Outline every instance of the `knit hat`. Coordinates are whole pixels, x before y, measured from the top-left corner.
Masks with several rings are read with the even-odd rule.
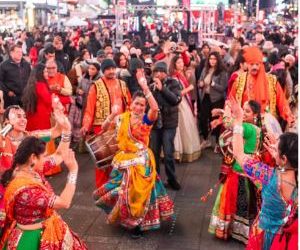
[[[161,61],[162,62],[157,62],[154,66],[153,72],[160,71],[158,72],[163,72],[167,74],[167,65],[166,63]]]
[[[128,42],[129,43],[131,43],[130,39],[124,39],[122,44],[124,44]]]
[[[144,64],[143,61],[137,58],[132,58],[129,62],[129,71],[132,73],[136,71],[136,70],[140,68],[144,68]]]
[[[105,53],[104,50],[100,50],[102,49],[98,50],[96,56],[99,57],[105,57]]]
[[[101,70],[103,74],[104,72],[107,68],[113,67],[114,68],[115,68],[117,67],[115,62],[111,59],[104,59],[102,63],[101,64]]]

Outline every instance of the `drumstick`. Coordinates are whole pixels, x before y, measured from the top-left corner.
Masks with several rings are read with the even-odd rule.
[[[114,137],[115,136],[111,136],[108,140],[106,144],[108,144]]]

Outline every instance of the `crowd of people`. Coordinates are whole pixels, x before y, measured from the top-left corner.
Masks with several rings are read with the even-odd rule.
[[[35,28],[32,32],[18,31],[14,34],[15,38],[8,40],[8,32],[0,36],[0,112],[2,116],[2,129],[0,135],[0,172],[1,176],[0,195],[0,247],[6,249],[86,249],[87,247],[59,216],[56,210],[69,207],[75,192],[78,170],[74,152],[81,153],[88,150],[95,162],[95,191],[91,195],[95,201],[95,205],[105,211],[109,223],[118,223],[129,230],[132,238],[140,238],[145,231],[159,228],[162,220],[172,220],[174,216],[174,204],[167,193],[167,187],[177,191],[182,188],[176,175],[176,163],[197,161],[208,147],[222,156],[219,180],[220,183],[208,230],[217,237],[225,240],[231,237],[246,244],[248,249],[296,249],[298,236],[297,226],[298,196],[298,139],[297,128],[298,96],[298,48],[294,47],[295,34],[276,29],[270,31],[257,24],[250,37],[239,27],[226,44],[210,42],[198,47],[195,43],[165,32],[141,38],[136,33],[125,39],[119,49],[115,47],[109,29],[99,30],[96,26],[86,30],[76,29],[66,32],[50,32]],[[60,195],[56,195],[44,176],[60,173],[63,161],[69,172],[66,186]],[[160,164],[163,159],[166,180],[160,178]]]

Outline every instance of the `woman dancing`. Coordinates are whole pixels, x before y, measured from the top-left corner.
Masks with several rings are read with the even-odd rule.
[[[79,249],[87,249],[84,243],[80,241],[77,235],[73,233],[57,213],[55,209],[69,208],[75,192],[78,170],[78,166],[74,154],[71,150],[65,150],[62,155],[66,166],[69,170],[68,180],[64,189],[60,195],[55,195],[50,185],[46,180],[43,174],[47,159],[45,152],[46,147],[45,142],[33,136],[29,136],[22,141],[17,150],[14,156],[12,167],[3,174],[1,181],[6,188],[4,199],[6,216],[5,225],[0,244],[1,249],[20,249],[24,250],[47,249]],[[71,137],[61,139],[69,142]]]
[[[159,228],[161,219],[169,219],[173,214],[173,203],[168,196],[164,187],[156,171],[154,155],[148,147],[151,128],[153,123],[157,118],[158,106],[149,89],[143,72],[138,71],[137,78],[144,93],[138,91],[134,94],[132,103],[129,112],[125,112],[117,118],[117,138],[119,149],[112,162],[113,169],[108,182],[94,192],[94,196],[97,206],[103,209],[108,215],[108,223],[118,222],[123,226],[132,230],[132,238],[138,238],[142,236],[142,231]],[[107,119],[103,127],[106,129],[116,116],[118,110],[114,107],[113,112]],[[149,111],[145,115],[147,100],[150,107]]]
[[[247,176],[255,183],[261,186],[262,194],[262,206],[258,217],[251,228],[249,241],[246,249],[261,249],[265,250],[270,249],[274,239],[277,236],[282,234],[282,230],[286,223],[297,211],[298,191],[298,180],[297,176],[298,168],[298,134],[286,132],[280,136],[278,141],[271,136],[266,137],[264,145],[275,159],[277,166],[273,168],[265,164],[246,155],[242,150],[244,143],[243,136],[244,130],[242,125],[243,119],[243,111],[235,100],[231,100],[231,108],[232,116],[235,117],[233,132],[233,153],[236,160],[242,167],[243,174]]]
[[[227,128],[220,136],[219,143],[224,153],[223,161],[221,169],[220,179],[222,183],[220,186],[216,200],[213,209],[209,228],[209,232],[216,235],[216,237],[227,240],[230,236],[246,244],[248,240],[250,227],[257,214],[257,191],[253,183],[250,182],[246,177],[237,175],[236,171],[240,171],[241,168],[234,159],[232,153],[232,144],[228,142],[232,141],[232,128],[230,124],[231,117],[228,108],[226,108],[223,118],[223,125]],[[245,132],[243,136],[245,143],[243,152],[253,155],[259,153],[261,142],[261,130],[257,125],[261,124],[260,104],[252,100],[245,103],[243,108],[244,112],[243,121],[243,128]],[[213,110],[214,113],[219,110]]]

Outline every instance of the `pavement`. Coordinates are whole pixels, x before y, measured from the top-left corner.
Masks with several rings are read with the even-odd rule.
[[[208,149],[203,151],[200,159],[192,163],[183,163],[177,164],[176,169],[178,179],[182,186],[180,191],[174,191],[168,188],[168,193],[175,203],[175,209],[176,217],[173,221],[163,222],[162,226],[159,230],[146,232],[143,238],[137,240],[131,239],[130,234],[123,228],[117,225],[110,225],[106,223],[106,216],[104,212],[95,206],[93,202],[92,193],[95,187],[94,174],[94,166],[92,160],[88,154],[83,154],[77,155],[80,169],[77,189],[70,209],[66,210],[60,210],[59,212],[70,227],[84,239],[91,250],[109,250],[113,249],[124,250],[170,250],[176,249],[183,250],[236,250],[245,249],[244,245],[234,240],[224,241],[218,239],[208,233],[208,227],[213,204],[215,200],[216,192],[204,203],[199,198],[218,182],[217,181],[221,160],[220,156],[213,153],[212,149]],[[57,175],[49,178],[57,194],[65,187],[67,171],[65,168],[63,172]],[[164,180],[164,169],[162,164],[161,175]]]

